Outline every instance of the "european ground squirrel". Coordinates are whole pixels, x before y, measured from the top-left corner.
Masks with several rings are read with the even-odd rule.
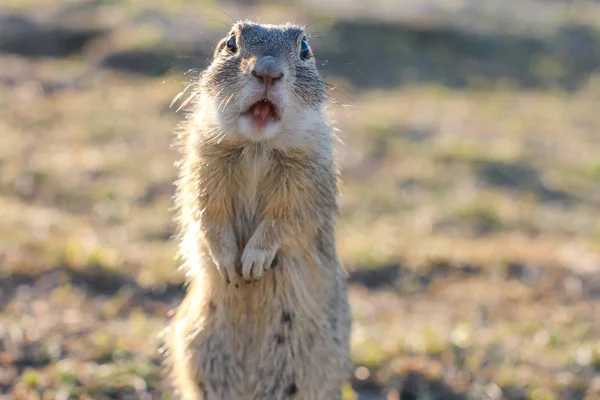
[[[187,295],[178,309],[168,333],[167,346],[175,387],[181,397],[187,400],[255,400],[274,399],[341,400],[341,388],[351,373],[350,348],[351,315],[347,295],[346,274],[338,259],[335,247],[334,221],[337,213],[338,172],[333,155],[334,136],[323,111],[326,98],[325,85],[318,71],[303,28],[293,25],[266,25],[245,21],[237,23],[217,45],[212,63],[200,76],[195,98],[196,104],[180,135],[183,156],[176,199],[181,230],[181,250],[189,282]]]

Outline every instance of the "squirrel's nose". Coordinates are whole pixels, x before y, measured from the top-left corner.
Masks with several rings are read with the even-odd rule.
[[[264,56],[257,61],[251,73],[256,78],[261,82],[265,83],[268,86],[272,85],[275,82],[282,79],[284,75],[282,63],[278,60],[271,56]]]

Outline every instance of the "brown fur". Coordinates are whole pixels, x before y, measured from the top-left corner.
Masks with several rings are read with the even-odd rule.
[[[214,117],[198,113],[186,126],[183,136],[183,154],[177,198],[182,236],[182,250],[189,279],[188,293],[178,310],[168,333],[167,340],[175,387],[184,400],[277,399],[330,400],[341,399],[341,387],[350,374],[349,346],[351,318],[346,291],[346,276],[335,251],[334,217],[337,213],[337,171],[332,155],[332,133],[325,124],[311,134],[315,144],[308,146],[279,146],[276,139],[253,143],[231,135],[216,141],[208,132],[216,130]],[[242,279],[244,262],[252,266],[248,282]],[[229,281],[228,266],[235,266],[238,276]]]

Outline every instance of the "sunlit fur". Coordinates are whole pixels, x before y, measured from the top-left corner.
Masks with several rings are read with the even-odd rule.
[[[232,27],[240,50],[233,56],[224,48],[230,34],[217,45],[213,62],[201,76],[195,96],[195,109],[180,134],[182,157],[177,193],[178,219],[181,230],[181,253],[189,281],[188,294],[179,308],[166,336],[175,389],[186,400],[264,399],[341,400],[341,387],[349,376],[351,367],[349,348],[351,317],[346,290],[346,275],[338,259],[335,248],[334,220],[337,213],[338,172],[333,157],[333,134],[323,114],[324,85],[312,58],[305,61],[298,58],[304,30],[294,25],[274,26],[242,22]],[[254,102],[259,90],[249,74],[255,60],[266,53],[285,62],[286,74],[274,96],[282,110],[281,120],[260,132],[240,115]]]

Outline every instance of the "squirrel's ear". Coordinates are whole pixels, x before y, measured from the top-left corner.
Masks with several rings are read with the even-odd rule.
[[[218,43],[214,51],[213,55],[213,59],[217,58],[217,57],[221,51],[222,51],[226,44],[228,40],[227,36],[226,38],[221,39]]]

